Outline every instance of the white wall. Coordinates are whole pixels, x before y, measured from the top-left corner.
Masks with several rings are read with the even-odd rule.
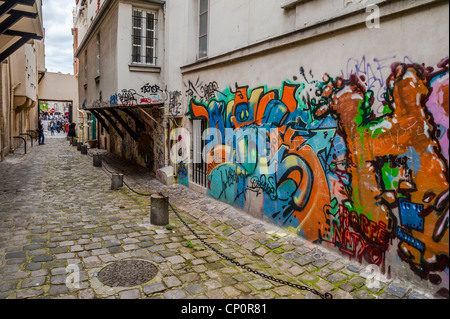
[[[158,6],[152,4],[146,5],[137,2],[134,7],[144,9],[158,11],[157,34],[157,41],[156,45],[157,53],[156,67],[146,67],[132,66],[132,23],[133,7],[132,3],[119,2],[118,16],[117,55],[118,91],[133,89],[138,93],[141,92],[141,88],[146,84],[157,85],[164,90],[166,86],[160,68],[164,68],[164,17],[163,10]]]

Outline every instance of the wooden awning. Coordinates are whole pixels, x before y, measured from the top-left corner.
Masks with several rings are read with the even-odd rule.
[[[42,5],[41,0],[0,0],[0,62],[1,62],[29,41],[34,39],[41,40],[44,36],[44,31],[42,21]]]

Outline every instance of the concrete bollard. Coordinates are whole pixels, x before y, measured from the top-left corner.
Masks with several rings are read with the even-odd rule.
[[[81,154],[86,155],[88,154],[88,149],[87,145],[82,145],[81,150]]]
[[[93,166],[96,167],[102,167],[102,159],[100,154],[94,154],[93,157]]]
[[[169,224],[168,198],[158,194],[153,194],[151,197],[151,216],[150,221],[152,225],[161,226],[165,226]]]
[[[112,175],[111,188],[113,190],[117,190],[123,187],[123,174],[114,174]]]

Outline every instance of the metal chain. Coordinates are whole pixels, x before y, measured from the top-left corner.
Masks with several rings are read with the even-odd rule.
[[[175,208],[169,202],[169,206],[178,218],[191,232],[194,236],[198,239],[207,247],[224,259],[245,270],[259,276],[269,280],[275,282],[295,288],[308,291],[319,296],[323,299],[333,299],[332,295],[329,293],[322,294],[318,291],[309,287],[282,280],[266,274],[260,272],[240,263],[234,259],[229,257],[218,250],[208,243],[195,232],[181,217]]]
[[[309,287],[294,283],[279,279],[269,275],[264,274],[245,265],[240,263],[234,259],[224,254],[218,250],[208,243],[195,232],[183,219],[178,212],[172,205],[169,201],[168,204],[174,213],[177,217],[191,233],[207,247],[218,255],[224,259],[245,270],[268,280],[292,287],[301,290],[309,291],[310,292],[321,297],[323,299],[331,299],[333,298],[331,294],[327,292],[328,293],[323,294],[316,290]],[[133,189],[123,180],[123,183],[128,189],[137,194],[143,196],[152,196],[152,194],[147,194],[138,192]],[[115,173],[107,169],[105,165],[101,165],[110,175]],[[165,197],[165,195],[161,193],[158,194]]]

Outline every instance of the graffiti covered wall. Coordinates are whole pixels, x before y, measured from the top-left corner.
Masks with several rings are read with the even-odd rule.
[[[448,164],[449,136],[449,59],[445,58],[434,66],[418,64],[406,57],[402,60],[380,66],[381,60],[374,59],[371,64],[365,58],[349,61],[340,74],[332,75],[325,74],[321,79],[314,79],[313,73],[300,67],[300,74],[274,88],[264,86],[250,87],[241,82],[223,89],[215,81],[196,89],[194,81],[189,83],[187,93],[190,97],[186,115],[191,120],[203,120],[214,134],[207,136],[205,151],[207,162],[207,195],[229,203],[255,216],[267,219],[311,241],[337,249],[344,255],[364,263],[378,265],[384,273],[389,273],[391,265],[399,262],[414,273],[417,277],[443,289],[440,293],[448,293],[449,241],[449,185]],[[179,178],[184,185],[189,185],[188,165],[179,165]]]

